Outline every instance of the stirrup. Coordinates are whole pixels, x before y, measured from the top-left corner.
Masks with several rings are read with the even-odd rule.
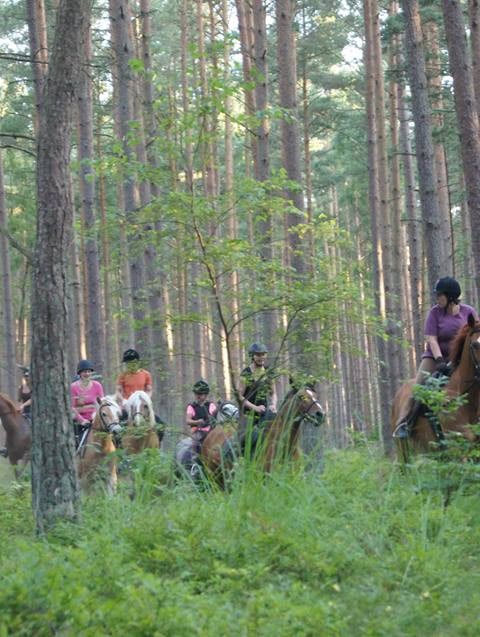
[[[409,426],[407,420],[402,420],[397,426],[392,434],[392,437],[396,439],[406,439],[409,437],[410,433]]]

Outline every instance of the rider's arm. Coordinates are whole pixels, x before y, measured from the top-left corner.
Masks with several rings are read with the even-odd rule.
[[[258,406],[251,402],[245,397],[246,385],[244,378],[240,377],[239,381],[238,390],[238,395],[242,406],[252,410],[258,413],[261,413],[265,411],[265,406],[263,405]]]
[[[31,397],[30,399],[29,399],[23,403],[22,403],[20,407],[20,411],[23,412],[25,408],[31,405],[32,401]]]
[[[274,380],[272,384],[272,389],[268,404],[268,409],[272,412],[276,413],[277,409],[277,399],[276,384]]]
[[[444,357],[443,356],[439,345],[437,336],[433,335],[426,335],[425,337],[426,341],[429,346],[431,351],[434,358],[435,359]]]
[[[191,406],[192,405],[188,405],[186,412],[186,424],[191,427],[202,426],[206,424],[204,420],[205,419],[194,419],[195,412]]]
[[[120,406],[124,403],[125,399],[123,393],[123,386],[120,380],[118,378],[116,387],[115,396],[116,400]]]
[[[146,369],[145,372],[145,384],[144,391],[151,397],[152,397],[152,393],[153,385],[151,374]]]

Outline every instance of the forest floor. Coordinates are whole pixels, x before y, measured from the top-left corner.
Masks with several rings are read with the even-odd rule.
[[[81,522],[59,524],[46,540],[35,538],[28,483],[8,482],[1,462],[0,571],[0,636],[180,636],[392,636],[477,636],[480,632],[480,470],[475,464],[443,463],[422,457],[404,473],[373,446],[326,453],[324,472],[298,475],[285,470],[263,479],[252,466],[241,468],[230,493],[195,486],[188,482],[171,483],[171,458],[149,454],[134,465],[130,482],[111,500],[101,493],[84,499]]]

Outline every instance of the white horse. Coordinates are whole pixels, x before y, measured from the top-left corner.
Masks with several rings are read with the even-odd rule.
[[[159,442],[155,426],[155,415],[153,405],[150,397],[145,391],[139,390],[132,393],[124,405],[126,411],[128,416],[127,428],[122,441],[124,449],[129,453],[138,453],[142,451],[146,448],[159,448]]]

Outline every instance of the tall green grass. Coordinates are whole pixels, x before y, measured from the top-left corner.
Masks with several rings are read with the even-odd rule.
[[[328,453],[323,473],[294,474],[286,467],[265,478],[251,465],[241,467],[229,493],[172,480],[170,458],[148,454],[133,465],[130,479],[111,500],[101,494],[85,499],[81,524],[60,526],[45,541],[34,538],[28,489],[5,487],[1,493],[0,539],[2,544],[0,599],[0,635],[151,636],[233,635],[286,636],[424,635],[441,636],[477,635],[480,631],[480,504],[478,494],[479,470],[473,465],[449,465],[422,459],[405,473],[372,448]]]

